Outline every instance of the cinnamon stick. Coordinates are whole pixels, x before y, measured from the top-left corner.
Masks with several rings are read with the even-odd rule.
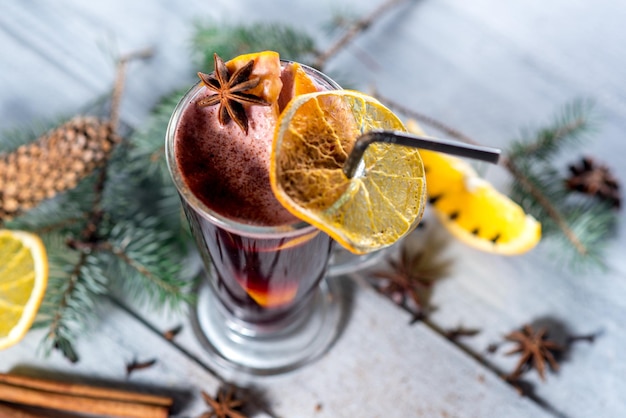
[[[82,384],[62,382],[31,377],[0,373],[0,383],[7,383],[12,385],[71,395],[82,395],[97,398],[124,401],[144,403],[171,407],[174,401],[170,397],[119,390]]]
[[[44,416],[40,414],[28,412],[9,405],[0,404],[0,418],[41,418]]]
[[[49,380],[4,374],[0,374],[0,401],[23,405],[35,406],[51,409],[92,414],[100,414],[110,416],[133,418],[167,418],[173,399],[166,397],[95,387],[79,384],[71,384]]]

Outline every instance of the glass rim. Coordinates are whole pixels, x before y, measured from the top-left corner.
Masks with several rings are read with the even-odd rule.
[[[214,224],[231,232],[258,238],[272,238],[296,236],[317,228],[303,221],[299,221],[289,224],[270,226],[263,226],[241,222],[225,216],[210,208],[193,193],[185,182],[180,169],[176,161],[175,135],[178,121],[187,105],[203,88],[202,81],[198,81],[185,93],[176,106],[168,123],[165,138],[165,151],[168,170],[181,198],[202,217]],[[342,89],[334,80],[314,68],[300,64],[307,73],[315,77],[316,81],[326,83],[330,90]],[[280,60],[283,65],[294,61]]]

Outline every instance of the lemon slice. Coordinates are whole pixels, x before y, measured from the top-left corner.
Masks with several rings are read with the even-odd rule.
[[[415,149],[397,145],[377,143],[368,147],[355,176],[350,179],[343,173],[342,168],[356,140],[361,134],[374,129],[406,131],[400,119],[375,99],[359,92],[341,90],[303,94],[292,99],[281,114],[277,123],[270,162],[270,181],[274,194],[284,207],[296,216],[324,231],[354,254],[363,254],[389,246],[413,230],[421,218],[425,204],[425,175],[419,152]]]
[[[521,254],[535,247],[541,237],[541,224],[509,198],[496,190],[490,183],[479,177],[473,168],[462,159],[431,151],[421,150],[421,154],[426,172],[429,200],[442,224],[457,238],[466,244],[484,251],[505,255]],[[422,129],[413,121],[407,121],[407,129],[416,134],[423,134]]]
[[[39,237],[30,233],[10,230],[0,230],[0,349],[6,348],[19,342],[30,328],[39,308],[45,292],[48,276],[48,262],[45,248]]]

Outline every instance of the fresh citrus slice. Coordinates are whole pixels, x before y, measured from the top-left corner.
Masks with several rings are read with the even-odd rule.
[[[48,272],[48,265],[46,252],[43,243],[37,236],[30,233],[8,230],[0,230],[0,349],[6,348],[20,341],[31,326],[43,298],[47,284]]]
[[[437,216],[443,224],[455,237],[469,245],[484,251],[506,255],[521,254],[531,249],[539,242],[541,235],[541,224],[530,215],[527,215],[521,207],[506,196],[497,191],[490,183],[479,177],[473,168],[467,163],[459,158],[431,151],[420,150],[426,172],[428,196]],[[423,134],[421,128],[413,121],[407,121],[407,127],[412,133]]]
[[[350,251],[357,254],[367,253],[390,245],[413,230],[421,218],[425,204],[425,175],[419,152],[415,149],[396,145],[375,143],[367,148],[356,175],[350,180],[343,172],[342,168],[356,140],[362,133],[375,129],[406,130],[400,120],[389,110],[372,97],[353,91],[342,90],[320,92],[295,96],[280,115],[275,133],[270,162],[270,181],[275,197],[294,215],[324,231]]]

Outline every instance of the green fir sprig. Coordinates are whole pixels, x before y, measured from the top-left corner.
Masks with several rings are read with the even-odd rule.
[[[162,150],[164,139],[164,129],[159,134],[159,140],[145,141],[142,133],[131,134],[115,147],[103,166],[81,180],[76,187],[45,201],[18,217],[4,222],[4,228],[30,231],[43,237],[49,257],[49,277],[47,290],[36,320],[35,327],[47,329],[43,343],[45,352],[55,349],[60,350],[71,362],[80,359],[74,345],[98,318],[98,302],[102,297],[115,296],[132,305],[141,305],[156,310],[179,308],[193,299],[190,290],[194,283],[195,270],[188,267],[190,239],[181,215],[180,204],[171,180],[166,174],[165,156]],[[32,135],[11,135],[1,141],[3,151],[10,152],[20,145],[36,139]]]
[[[593,112],[593,104],[588,101],[577,100],[563,108],[552,124],[513,142],[510,147],[503,162],[512,174],[514,179],[510,194],[511,198],[518,202],[526,211],[534,216],[541,222],[544,236],[555,245],[551,248],[559,260],[576,270],[583,269],[588,266],[604,267],[603,252],[609,239],[614,233],[617,220],[616,214],[609,204],[571,190],[566,187],[566,171],[559,167],[557,161],[583,144],[585,138],[594,131],[596,124]]]
[[[76,361],[79,357],[72,345],[96,319],[98,298],[108,295],[122,295],[128,303],[146,306],[153,309],[176,308],[191,299],[189,291],[193,283],[189,273],[185,274],[188,241],[177,205],[177,216],[171,216],[172,211],[159,213],[159,201],[171,194],[171,184],[166,185],[157,175],[153,178],[138,175],[137,167],[144,165],[138,162],[125,164],[130,158],[123,148],[129,145],[120,145],[105,169],[108,176],[99,171],[85,179],[74,189],[40,205],[26,214],[7,223],[7,228],[33,231],[44,238],[50,261],[50,275],[48,289],[37,319],[37,327],[47,327],[45,347],[60,349],[69,360]]]

